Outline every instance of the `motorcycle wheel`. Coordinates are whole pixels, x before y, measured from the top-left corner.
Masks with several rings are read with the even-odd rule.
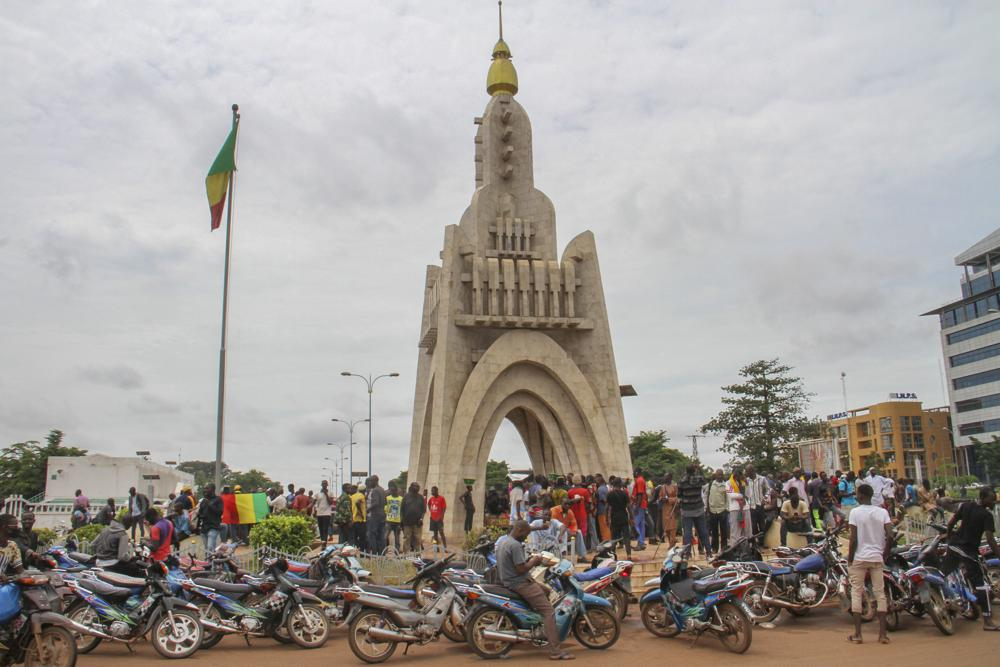
[[[275,627],[271,635],[278,643],[287,645],[292,643],[292,640],[288,633],[286,625],[282,624]]]
[[[941,591],[936,588],[932,588],[930,592],[930,599],[929,603],[926,607],[926,611],[934,623],[941,632],[946,635],[952,635],[954,632],[953,620],[947,608],[944,600]]]
[[[349,627],[348,634],[348,640],[350,648],[357,658],[369,664],[374,664],[383,662],[393,655],[397,647],[397,642],[375,642],[368,639],[368,630],[372,627],[386,627],[392,630],[399,630],[392,622],[383,618],[382,612],[372,609],[365,609],[354,618]]]
[[[311,604],[303,604],[292,609],[287,618],[286,627],[289,635],[294,643],[303,648],[310,649],[319,648],[325,644],[329,636],[329,624],[326,616],[319,605]]]
[[[413,581],[413,588],[415,592],[415,599],[418,605],[422,607],[426,605],[430,600],[437,596],[437,585],[432,581],[425,578],[421,578]]]
[[[513,647],[513,643],[496,640],[490,640],[483,637],[482,632],[488,628],[498,631],[514,633],[516,630],[510,618],[504,613],[494,608],[487,606],[479,606],[465,622],[467,642],[482,659],[498,659],[507,655]]]
[[[979,606],[976,603],[966,600],[963,604],[961,615],[964,619],[972,621],[978,620],[980,616]]]
[[[463,643],[466,641],[464,632],[461,626],[456,626],[449,615],[443,623],[441,629],[442,634],[448,639],[453,642],[459,643]]]
[[[73,667],[77,659],[77,652],[76,643],[72,634],[62,627],[48,626],[42,629],[37,642],[33,636],[28,645],[24,658],[24,667]]]
[[[611,603],[613,611],[619,620],[623,620],[627,614],[629,602],[627,593],[614,585],[610,585],[599,591],[598,595]]]
[[[184,608],[172,611],[173,624],[169,614],[163,614],[157,621],[152,630],[150,638],[154,648],[162,657],[170,659],[184,659],[196,652],[200,646],[203,635],[203,629],[200,623],[200,617]]]
[[[781,609],[778,607],[773,607],[764,603],[762,599],[765,592],[765,582],[757,581],[752,584],[746,590],[743,598],[755,620],[758,622],[772,622],[779,616]],[[775,591],[772,584],[771,591],[773,596]]]
[[[640,608],[642,623],[649,632],[659,637],[671,638],[679,634],[679,630],[668,612],[662,602],[658,601],[643,603]]]
[[[986,578],[990,585],[991,589],[991,595],[993,600],[1000,601],[1000,567],[995,566],[986,568]]]
[[[95,626],[101,629],[101,624],[98,616],[95,610],[84,602],[80,602],[69,608],[66,613],[66,617],[71,620],[86,626]],[[90,652],[96,648],[102,641],[100,637],[78,634],[74,632],[73,635],[75,642],[76,650],[78,654],[85,654]]]
[[[719,615],[726,630],[716,634],[723,645],[732,652],[742,654],[750,647],[752,640],[752,622],[740,607],[727,602],[719,604],[717,608]]]
[[[201,617],[214,623],[221,624],[221,614],[216,606],[207,602],[203,602],[198,605]],[[207,628],[203,627],[203,636],[201,646],[202,649],[210,649],[219,643],[224,636],[224,633],[214,631]]]
[[[580,644],[589,649],[602,650],[613,646],[617,641],[620,635],[620,621],[613,611],[599,607],[587,608],[584,613],[579,615],[574,622],[572,628],[574,636]]]
[[[886,585],[886,594],[889,610],[886,617],[886,626],[888,631],[897,631],[900,626],[900,613],[898,607],[898,600],[899,594],[894,586]]]

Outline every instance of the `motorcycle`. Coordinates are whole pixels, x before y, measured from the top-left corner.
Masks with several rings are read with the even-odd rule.
[[[450,616],[453,623],[461,622],[454,604],[459,594],[455,584],[448,578],[436,578],[453,559],[453,554],[441,560],[435,561],[421,570],[414,579],[434,579],[440,588],[439,592],[420,608],[414,609],[410,600],[392,597],[356,586],[341,590],[341,595],[357,610],[349,625],[348,639],[351,650],[362,661],[373,664],[383,662],[393,655],[399,643],[424,645],[438,638],[446,621]]]
[[[542,616],[536,612],[515,592],[499,585],[480,584],[467,591],[467,597],[477,603],[465,622],[466,639],[478,655],[485,659],[501,658],[509,652],[515,643],[530,643],[536,646],[547,645],[542,629]],[[553,604],[556,626],[561,640],[565,640],[571,631],[578,642],[588,649],[604,650],[615,644],[620,636],[620,623],[610,602],[604,598],[587,593],[573,575],[573,566],[570,561],[550,559],[543,562],[552,578],[559,580],[561,590]]]
[[[0,578],[0,666],[23,663],[28,667],[74,667],[78,655],[72,632],[89,633],[89,629],[78,625],[61,614],[62,599],[52,586],[52,582],[58,575],[44,575],[40,573],[27,573],[16,576]]]
[[[649,632],[660,637],[674,637],[681,633],[692,634],[697,638],[706,633],[714,634],[727,649],[735,653],[744,653],[751,646],[753,622],[743,599],[751,583],[743,576],[692,578],[687,569],[691,550],[690,546],[674,546],[668,553],[662,565],[659,586],[647,592],[640,600],[640,610],[643,624]]]
[[[849,611],[850,599],[850,585],[846,562],[840,555],[836,536],[840,529],[827,531],[825,539],[800,551],[806,555],[797,560],[789,555],[775,563],[759,561],[735,564],[742,572],[753,580],[744,598],[749,609],[756,621],[771,623],[783,609],[793,616],[803,616],[820,605],[831,595],[839,595],[842,603]],[[863,593],[862,620],[872,620],[875,615],[874,596],[869,585]]]
[[[89,571],[67,582],[78,599],[67,609],[66,616],[81,626],[97,632],[75,634],[76,647],[79,653],[88,653],[106,639],[131,644],[149,633],[154,648],[163,658],[178,659],[187,658],[199,649],[203,634],[197,606],[173,595],[167,580],[168,572],[166,565],[159,561],[148,565],[145,579],[101,571]]]
[[[329,624],[322,602],[317,596],[298,586],[287,576],[286,563],[282,558],[265,563],[269,580],[240,584],[211,579],[198,579],[183,581],[182,586],[196,601],[201,617],[201,625],[207,630],[203,644],[208,648],[215,646],[225,634],[240,634],[249,642],[249,637],[272,637],[280,640],[285,637],[304,649],[319,648],[325,644],[329,635]],[[259,604],[247,603],[250,595],[266,596]]]
[[[631,583],[632,561],[624,560],[620,561],[604,561],[608,564],[574,574],[575,579],[583,584],[585,592],[605,598],[610,602],[617,617],[622,621],[627,615],[632,588]]]
[[[975,594],[965,576],[964,566],[959,567],[952,573],[945,575],[940,569],[940,555],[951,550],[960,556],[960,560],[968,560],[967,556],[960,550],[942,542],[947,530],[945,526],[938,524],[928,524],[939,533],[929,540],[921,550],[912,568],[905,573],[916,593],[921,607],[944,635],[954,634],[953,617],[959,613],[968,620],[976,620],[979,615]]]

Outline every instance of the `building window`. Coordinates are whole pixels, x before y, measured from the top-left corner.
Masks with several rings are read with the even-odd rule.
[[[949,359],[950,366],[955,367],[998,356],[1000,356],[1000,344],[995,344],[951,356]]]
[[[926,461],[921,458],[919,453],[906,452],[904,455],[904,476],[911,479],[916,479],[916,462],[920,457],[921,465],[925,477],[927,472]]]
[[[910,416],[900,416],[901,428],[902,431],[907,431],[911,430],[910,425]]]
[[[924,437],[922,433],[913,433],[913,449],[924,449]]]
[[[891,417],[883,417],[879,419],[880,433],[892,433],[892,422]]]
[[[1000,431],[1000,419],[992,419],[964,424],[959,427],[959,431],[960,435],[965,436],[975,435],[990,432]]]
[[[952,382],[954,389],[964,389],[992,382],[1000,381],[1000,369],[994,369],[971,375],[955,378]]]
[[[913,416],[911,419],[911,427],[912,431],[917,432],[922,431],[922,416]]]
[[[857,424],[858,437],[867,437],[871,435],[870,430],[870,423],[866,421]]]
[[[912,449],[913,439],[912,434],[906,433],[902,435],[903,449]]]
[[[888,464],[894,464],[896,461],[896,456],[894,452],[890,452],[883,456],[884,461]]]
[[[865,440],[867,441],[862,441],[858,443],[858,448],[861,449],[867,449],[871,447],[872,445],[872,441],[870,440]]]
[[[956,411],[959,413],[967,412],[989,407],[1000,407],[1000,394],[993,394],[977,398],[960,401],[956,402]]]
[[[947,335],[946,339],[948,344],[952,344],[963,341],[972,339],[993,332],[1000,331],[1000,318],[976,325],[955,333]],[[955,311],[950,311],[952,320],[957,324],[959,323],[956,316],[957,310]]]
[[[894,449],[891,435],[881,435],[881,447],[883,451],[890,451]]]

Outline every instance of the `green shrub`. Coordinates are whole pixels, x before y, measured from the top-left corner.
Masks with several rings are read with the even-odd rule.
[[[54,530],[46,528],[36,528],[32,530],[38,537],[38,541],[39,549],[42,549],[52,545],[58,536]]]
[[[103,529],[105,526],[98,524],[88,524],[75,529],[72,533],[77,542],[92,542]]]
[[[316,522],[314,518],[294,512],[275,515],[270,515],[251,529],[249,537],[250,543],[253,547],[267,546],[291,554],[295,554],[310,546],[314,538]]]
[[[463,550],[468,551],[477,545],[482,535],[488,535],[491,541],[495,542],[501,536],[508,533],[510,526],[506,523],[499,523],[499,522],[479,529],[475,529],[466,534],[463,544]]]

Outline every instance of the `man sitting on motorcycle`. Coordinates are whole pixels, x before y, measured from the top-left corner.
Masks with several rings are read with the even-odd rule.
[[[989,598],[989,587],[985,583],[983,571],[979,561],[978,550],[984,534],[988,543],[996,557],[1000,559],[1000,549],[994,537],[995,527],[992,511],[996,498],[993,489],[989,487],[980,488],[978,503],[971,501],[964,502],[948,522],[946,538],[950,545],[961,551],[963,556],[950,551],[942,563],[942,571],[949,574],[961,566],[965,566],[968,582],[974,588],[984,623],[983,630],[996,631],[1000,629],[992,620]],[[956,531],[956,524],[960,525]]]
[[[517,593],[535,611],[542,616],[544,634],[547,640],[552,660],[572,660],[575,656],[561,649],[553,608],[543,587],[528,576],[531,569],[541,563],[541,556],[536,555],[526,559],[524,548],[524,542],[533,529],[525,520],[517,520],[512,523],[509,534],[500,538],[496,544],[495,551],[498,575],[503,586]]]
[[[8,576],[22,572],[23,568],[20,549],[11,537],[17,529],[17,518],[12,514],[0,514],[0,576]]]

